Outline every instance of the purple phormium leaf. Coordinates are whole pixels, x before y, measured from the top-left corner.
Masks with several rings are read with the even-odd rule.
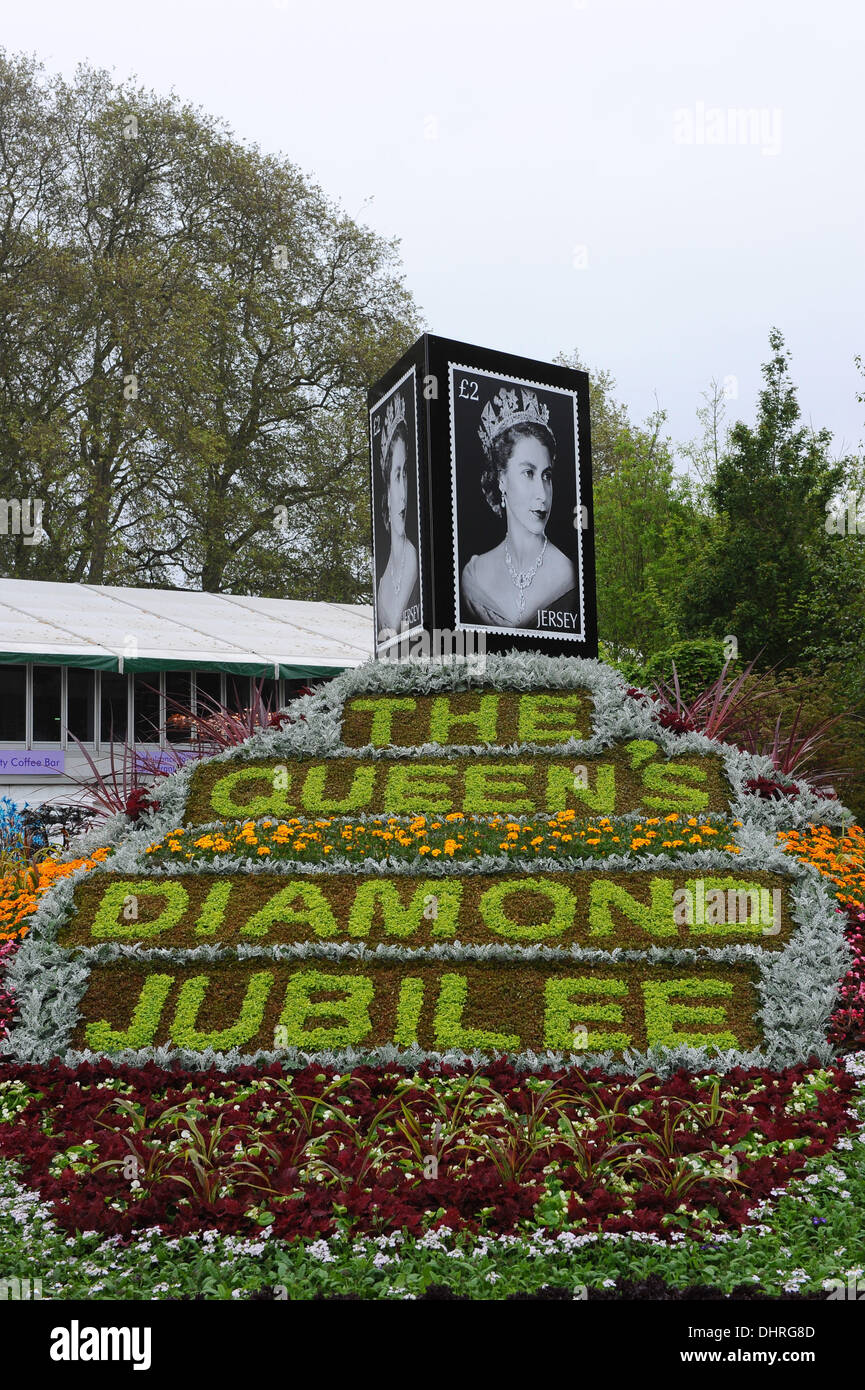
[[[728,681],[727,675],[731,662],[727,660],[717,679],[688,705],[682,698],[675,662],[672,663],[673,685],[654,682],[656,702],[665,713],[679,721],[684,727],[675,730],[679,732],[694,730],[713,738],[733,740],[733,736],[751,710],[751,703],[762,693],[757,678],[753,673],[754,660],[736,677]]]
[[[784,740],[781,733],[781,715],[777,719],[771,740],[764,739],[754,730],[744,730],[744,743],[749,752],[770,757],[776,771],[788,776],[799,776],[816,786],[828,784],[836,778],[848,778],[854,774],[852,768],[814,769],[812,765],[827,742],[830,730],[843,721],[851,717],[851,712],[845,711],[818,722],[800,734],[799,729],[804,704],[800,701],[789,733]]]
[[[107,772],[103,773],[88,750],[78,738],[72,735],[73,740],[90,768],[92,775],[91,779],[73,777],[69,778],[87,799],[94,812],[105,817],[118,813],[125,813],[127,803],[133,792],[141,788],[135,764],[135,752],[126,742],[122,746],[122,760],[118,768],[115,753],[115,746],[109,729],[109,767]]]
[[[795,782],[788,785],[780,783],[770,778],[761,776],[747,779],[744,784],[748,791],[759,796],[764,799],[778,799],[798,795],[800,788]]]
[[[764,735],[764,719],[758,703],[772,694],[753,672],[754,660],[734,679],[727,681],[728,660],[716,681],[687,705],[683,700],[674,662],[672,685],[656,683],[653,697],[660,725],[678,734],[694,730],[737,745],[752,753],[770,757],[777,772],[788,777],[797,776],[818,787],[853,775],[853,769],[814,768],[833,728],[852,714],[846,711],[819,722],[804,731],[800,728],[804,703],[800,700],[789,733],[782,733],[781,716],[777,718],[771,739]]]
[[[263,697],[264,680],[253,682],[252,698],[248,707],[239,711],[210,696],[202,694],[198,696],[198,711],[169,697],[166,703],[176,713],[188,721],[193,731],[193,742],[201,746],[201,756],[232,747],[244,742],[257,732],[291,722],[290,717],[275,710]],[[307,686],[302,693],[312,693]]]

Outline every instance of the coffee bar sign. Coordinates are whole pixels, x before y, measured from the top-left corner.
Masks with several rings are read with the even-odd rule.
[[[63,774],[65,767],[65,755],[63,751],[49,750],[0,749],[0,776],[53,775]]]

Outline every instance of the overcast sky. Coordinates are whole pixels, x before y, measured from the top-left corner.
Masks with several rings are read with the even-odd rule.
[[[865,436],[865,409],[854,397],[865,386],[852,361],[865,347],[862,156],[864,7],[853,0],[534,0],[438,0],[433,4],[338,0],[44,0],[14,7],[5,0],[0,41],[8,51],[29,51],[68,76],[81,59],[201,105],[226,119],[238,135],[295,161],[352,215],[400,242],[406,277],[430,331],[543,359],[576,347],[591,367],[609,368],[634,417],[642,418],[659,400],[679,441],[696,434],[695,410],[711,377],[727,380],[731,418],[752,419],[770,324],[786,335],[805,419],[834,431],[836,449],[858,447]]]

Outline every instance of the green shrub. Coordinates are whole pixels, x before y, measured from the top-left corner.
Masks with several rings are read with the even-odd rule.
[[[865,814],[865,724],[861,709],[853,706],[847,681],[847,669],[843,664],[825,665],[815,661],[797,668],[777,673],[761,673],[760,682],[764,693],[759,703],[761,735],[767,739],[771,738],[776,719],[780,716],[782,732],[789,732],[801,702],[802,706],[799,722],[800,733],[842,711],[850,711],[853,716],[836,726],[821,745],[813,764],[813,771],[823,772],[850,771],[852,776],[838,777],[835,784],[839,796],[861,822]]]
[[[681,641],[650,656],[642,667],[642,682],[650,688],[653,682],[672,684],[674,662],[683,699],[691,701],[717,679],[725,662],[724,643],[720,638],[706,638]],[[739,669],[740,663],[736,661],[731,663],[729,674]]]

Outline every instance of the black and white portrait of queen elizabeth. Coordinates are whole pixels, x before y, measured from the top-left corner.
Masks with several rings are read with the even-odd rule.
[[[577,559],[579,536],[573,522],[577,509],[576,430],[572,394],[513,384],[502,378],[488,383],[476,372],[462,376],[454,369],[453,473],[457,545],[459,620],[462,624],[506,630],[529,629],[558,637],[583,635]],[[564,438],[565,449],[560,450],[556,431]]]
[[[419,526],[414,377],[412,370],[370,412],[373,471],[373,538],[375,589],[376,643],[382,645],[418,628],[421,623],[421,579],[418,546]]]

